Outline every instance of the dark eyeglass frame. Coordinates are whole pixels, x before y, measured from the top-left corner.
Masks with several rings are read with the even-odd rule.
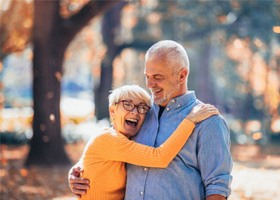
[[[136,108],[139,114],[145,114],[149,111],[151,107],[150,107],[146,105],[136,105],[131,102],[133,101],[127,100],[121,100],[117,102],[115,102],[115,105],[120,103],[121,102],[122,102],[123,108],[128,111],[132,111],[136,106]],[[129,105],[128,105],[124,103],[129,103]]]

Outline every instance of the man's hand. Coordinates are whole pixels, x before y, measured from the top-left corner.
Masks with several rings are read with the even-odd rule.
[[[214,194],[212,195],[210,195],[206,197],[206,200],[226,200],[226,197],[222,196],[223,195]]]
[[[84,178],[80,178],[80,176],[83,170],[80,166],[73,166],[69,171],[68,178],[69,186],[73,194],[79,198],[81,195],[86,194],[86,192],[89,188],[89,180]]]

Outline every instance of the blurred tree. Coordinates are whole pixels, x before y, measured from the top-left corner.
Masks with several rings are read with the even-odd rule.
[[[33,43],[34,47],[33,66],[33,73],[34,77],[33,84],[34,111],[33,126],[33,135],[30,146],[30,151],[25,165],[41,165],[68,164],[69,161],[64,150],[63,141],[61,135],[60,112],[60,90],[62,74],[62,68],[65,50],[78,32],[95,16],[103,12],[108,7],[118,3],[118,1],[90,1],[82,7],[79,11],[68,18],[63,18],[60,13],[60,1],[34,0],[34,20]]]
[[[101,32],[104,44],[107,46],[107,51],[101,65],[101,71],[99,84],[95,85],[94,97],[96,107],[95,108],[95,115],[98,120],[105,118],[109,118],[108,103],[103,102],[108,102],[108,98],[109,92],[112,88],[113,82],[113,63],[117,56],[121,54],[123,50],[129,48],[138,51],[146,51],[150,46],[157,41],[152,41],[147,38],[137,38],[137,37],[132,40],[128,40],[128,41],[121,37],[125,37],[128,35],[124,35],[120,32],[124,25],[122,21],[125,17],[123,13],[130,9],[132,7],[137,8],[137,3],[133,2],[128,3],[128,2],[123,1],[117,5],[113,7],[104,14],[102,21],[102,32]],[[136,68],[132,67],[132,71]],[[129,79],[133,82],[134,80]]]
[[[95,108],[95,114],[98,120],[105,118],[109,118],[108,105],[108,98],[109,92],[112,88],[113,78],[113,61],[119,54],[122,50],[122,46],[117,43],[115,38],[118,33],[118,29],[120,25],[121,13],[123,7],[125,6],[126,2],[121,2],[121,3],[107,11],[104,15],[102,21],[102,33],[104,43],[107,47],[107,51],[103,60],[101,64],[101,71],[99,84],[95,86],[94,96]]]
[[[198,97],[204,101],[214,103],[222,107],[221,109],[232,115],[245,125],[248,120],[257,119],[262,123],[266,123],[269,130],[272,122],[276,120],[280,121],[279,113],[280,105],[279,62],[280,58],[279,49],[280,34],[279,36],[280,3],[278,0],[264,1],[220,1],[216,0],[208,1],[203,0],[193,1],[185,1],[181,0],[171,1],[147,0],[143,1],[130,1],[108,10],[103,19],[102,26],[103,41],[107,48],[107,52],[104,57],[100,74],[100,81],[95,86],[95,102],[97,119],[108,117],[107,104],[107,97],[112,84],[112,66],[115,59],[128,54],[122,54],[123,49],[128,48],[140,55],[138,59],[143,62],[143,52],[156,41],[164,39],[172,39],[182,43],[189,53],[191,65],[191,75],[188,83],[190,89],[195,89]],[[49,34],[50,39],[48,43],[55,41],[47,50],[55,54],[61,56],[65,51],[55,49],[56,43],[67,43],[68,40],[56,33],[63,29],[60,21],[71,26],[71,15],[68,19],[57,20],[55,24],[60,24],[61,28],[55,28],[53,34]],[[139,65],[124,67],[125,75],[123,83],[135,83],[135,77],[131,76],[131,71],[139,70]],[[64,0],[60,3],[71,2],[70,10],[76,10],[75,16],[81,9],[88,0],[79,1],[73,0]],[[61,63],[48,60],[48,62],[53,62],[52,66],[59,65],[57,69],[53,69],[52,74],[56,74],[54,80],[58,81],[61,77]],[[274,125],[274,132],[280,132],[279,126]],[[12,26],[6,18],[5,26]],[[15,13],[22,7],[18,7],[11,12]],[[56,113],[50,118],[57,120]],[[53,93],[49,93],[48,98],[52,97]],[[54,37],[61,38],[56,41]],[[72,9],[78,6],[80,9]],[[18,23],[19,29],[22,23]],[[30,24],[28,19],[26,24]],[[16,28],[8,30],[18,30]],[[69,37],[66,32],[65,37]],[[8,40],[13,42],[18,40]],[[68,46],[65,44],[58,46]],[[1,20],[1,29],[3,24]],[[45,125],[40,127],[44,129]],[[49,118],[51,113],[48,113]]]
[[[266,131],[259,130],[263,134],[270,131],[270,125],[273,119],[279,119],[280,100],[279,93],[280,88],[279,79],[279,46],[280,37],[279,34],[280,4],[278,0],[268,1],[206,1],[202,0],[194,1],[140,1],[135,12],[138,16],[136,24],[131,29],[133,30],[132,41],[140,38],[144,41],[151,40],[173,39],[183,44],[189,53],[191,65],[191,75],[189,78],[189,89],[195,89],[197,95],[201,100],[219,105],[221,110],[226,112],[241,121],[245,128],[247,121],[254,120],[258,120]],[[280,132],[280,128],[275,132]],[[251,133],[245,131],[247,135]]]
[[[24,50],[26,46],[30,41],[31,29],[33,21],[32,19],[33,11],[33,7],[32,3],[29,3],[25,1],[1,1],[0,4],[0,108],[4,107],[5,97],[3,93],[4,87],[3,80],[1,76],[3,68],[2,59],[3,61],[4,57],[13,52],[20,52]]]
[[[231,3],[232,8],[231,12],[227,15],[229,20],[231,18],[232,24],[226,31],[228,41],[226,45],[226,53],[229,59],[235,63],[233,72],[224,74],[226,77],[235,76],[233,91],[229,96],[231,97],[231,110],[236,118],[241,119],[246,134],[254,136],[254,132],[261,133],[262,136],[257,138],[262,138],[268,133],[275,133],[280,132],[280,129],[276,130],[272,130],[271,125],[275,118],[279,118],[280,106],[280,98],[279,94],[280,88],[279,80],[280,75],[279,73],[280,65],[276,63],[280,56],[276,54],[280,49],[279,43],[280,41],[279,31],[275,32],[275,27],[279,25],[280,13],[280,5],[279,1],[237,1]],[[256,130],[252,127],[248,128],[251,120],[257,120],[261,125],[259,130]]]
[[[20,52],[25,49],[27,44],[30,42],[31,36],[32,31],[31,30],[33,23],[33,18],[32,20],[33,12],[33,4],[29,2],[25,1],[18,1],[12,0],[14,1],[9,1],[1,2],[0,17],[1,17],[0,24],[1,29],[0,46],[0,61],[7,55],[13,52]]]

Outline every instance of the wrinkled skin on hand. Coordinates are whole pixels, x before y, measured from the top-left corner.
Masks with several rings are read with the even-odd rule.
[[[83,171],[82,167],[78,166],[73,166],[69,171],[68,178],[69,186],[73,194],[77,197],[81,197],[81,195],[86,194],[86,192],[89,188],[89,180],[84,178],[80,178],[80,176]]]

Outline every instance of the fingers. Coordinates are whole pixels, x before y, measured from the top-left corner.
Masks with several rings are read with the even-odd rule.
[[[80,178],[81,172],[84,170],[80,167],[74,167],[70,169],[69,172],[68,178],[69,186],[74,195],[78,197],[78,198],[82,196],[80,195],[86,194],[86,192],[89,188],[89,181],[88,179]]]
[[[69,185],[70,188],[74,195],[77,195],[75,196],[79,197],[84,194],[86,194],[87,190],[90,188],[89,185],[89,181],[86,179],[77,178],[73,179],[70,178]]]
[[[89,187],[84,185],[78,184],[73,184],[72,189],[72,191],[75,195],[79,195],[78,196],[86,194],[86,193],[89,188]]]
[[[214,106],[210,104],[201,104],[199,105],[198,105],[196,109],[198,109],[193,113],[195,114],[194,118],[195,118],[196,123],[200,122],[208,118],[213,115],[219,114],[219,113],[218,109]]]
[[[201,110],[205,112],[206,112],[211,115],[218,114],[220,114],[218,109],[214,106],[210,104],[206,104],[208,105],[205,105],[204,109]]]
[[[208,108],[210,112],[216,114],[220,114],[219,110],[214,106],[209,104]]]
[[[220,114],[218,109],[214,106],[210,104],[206,104],[202,103],[200,104],[199,104],[194,107],[193,108],[190,113],[186,118],[190,121],[196,124],[197,123],[202,121],[208,118],[213,115]]]
[[[74,167],[73,170],[77,172],[81,173],[83,170],[79,165],[78,167]]]
[[[202,104],[201,107],[202,110],[215,111],[219,112],[219,111],[214,105],[208,104]]]
[[[81,173],[82,172],[84,172],[82,171],[84,170],[79,167],[72,167],[69,171],[68,175],[68,179],[70,179],[70,176],[79,177]]]
[[[196,105],[193,109],[194,112],[198,112],[202,111],[203,112],[208,111],[212,111],[216,109],[216,110],[218,109],[214,106],[210,104],[200,104]]]
[[[195,112],[203,110],[208,109],[215,106],[212,106],[214,105],[201,103],[193,107],[193,111]]]
[[[73,189],[74,190],[80,190],[85,191],[89,189],[89,185],[87,184],[82,184],[74,183],[73,185],[72,183]]]
[[[83,171],[84,170],[80,167],[73,167],[72,170],[73,173],[78,174],[82,173]]]
[[[69,179],[69,183],[72,184],[77,184],[75,183],[80,184],[88,185],[89,184],[89,180],[84,178],[80,178],[75,176],[70,176]]]

